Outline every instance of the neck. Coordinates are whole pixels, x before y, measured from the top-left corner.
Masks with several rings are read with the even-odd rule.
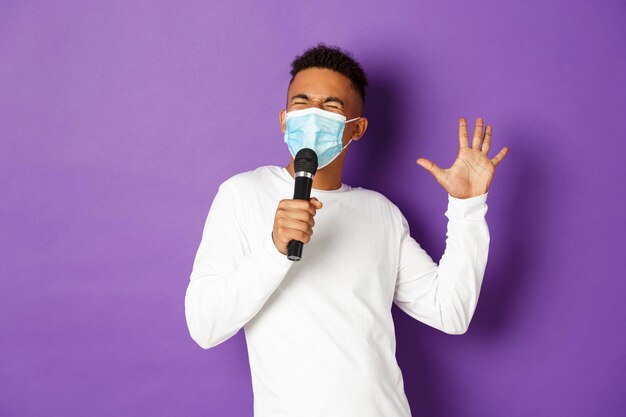
[[[339,189],[342,184],[341,178],[342,180],[343,159],[341,154],[337,159],[327,166],[320,170],[318,170],[313,179],[312,187],[319,190],[331,191]],[[292,178],[295,178],[294,163],[294,159],[292,158],[286,168]]]

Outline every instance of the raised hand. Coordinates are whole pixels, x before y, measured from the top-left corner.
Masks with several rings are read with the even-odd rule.
[[[462,116],[459,120],[459,151],[456,159],[451,167],[447,169],[442,169],[433,162],[424,158],[417,158],[417,164],[428,170],[451,196],[464,199],[484,194],[488,191],[495,172],[495,168],[503,159],[508,151],[508,147],[504,147],[494,158],[490,159],[488,153],[491,143],[492,126],[487,124],[483,138],[483,118],[477,118],[473,137],[472,148],[469,147],[466,119]]]

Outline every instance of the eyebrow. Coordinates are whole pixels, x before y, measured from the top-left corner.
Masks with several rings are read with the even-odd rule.
[[[341,106],[345,107],[345,102],[341,99],[337,97],[333,96],[329,96],[324,99],[323,103],[336,102],[340,104]],[[291,102],[292,101],[298,98],[303,99],[308,101],[309,97],[305,94],[296,94],[291,98]]]

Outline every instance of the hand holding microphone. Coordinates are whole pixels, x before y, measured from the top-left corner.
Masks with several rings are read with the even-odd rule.
[[[310,199],[313,177],[317,170],[317,156],[313,150],[305,148],[297,153],[294,162],[295,179],[294,190],[294,196],[292,200],[281,200],[276,212],[272,234],[274,244],[279,251],[293,261],[301,260],[303,244],[309,242],[313,233],[315,211],[323,206],[316,198]]]
[[[300,200],[295,199],[291,200],[287,199],[281,200],[278,206],[275,217],[272,235],[274,243],[278,251],[284,255],[288,255],[288,245],[290,241],[299,241],[303,243],[308,243],[313,233],[314,219],[317,210],[323,206],[314,196],[310,201]]]

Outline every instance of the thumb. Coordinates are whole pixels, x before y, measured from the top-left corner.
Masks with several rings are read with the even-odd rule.
[[[428,171],[434,176],[436,177],[440,176],[443,172],[444,171],[433,162],[425,158],[418,158],[416,161],[417,164],[421,166]]]

